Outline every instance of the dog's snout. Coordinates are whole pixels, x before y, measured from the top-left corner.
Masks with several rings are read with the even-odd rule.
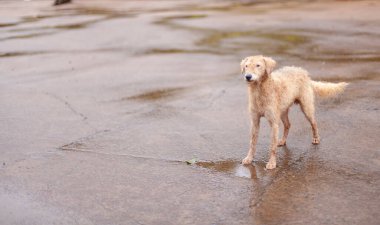
[[[246,74],[245,77],[246,80],[249,81],[252,79],[252,75],[250,74]]]

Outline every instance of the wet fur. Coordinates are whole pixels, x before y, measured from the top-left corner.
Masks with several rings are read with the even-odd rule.
[[[265,117],[268,121],[271,127],[271,135],[270,156],[269,161],[266,166],[267,170],[276,168],[276,152],[277,146],[285,145],[290,127],[290,123],[288,117],[289,108],[295,103],[299,103],[305,116],[310,123],[312,128],[313,137],[312,144],[319,144],[320,140],[317,124],[314,114],[315,110],[314,105],[314,94],[323,97],[330,97],[342,92],[347,85],[345,82],[337,83],[333,83],[312,81],[309,76],[307,71],[298,67],[284,67],[278,70],[274,71],[276,63],[272,58],[261,56],[252,56],[244,59],[241,63],[241,71],[244,76],[248,74],[254,74],[256,80],[248,82],[248,89],[249,109],[251,120],[251,135],[250,148],[248,152],[247,157],[243,159],[242,164],[251,164],[256,150],[256,146],[261,117]],[[280,121],[283,121],[284,129],[282,140],[278,140],[279,126]]]

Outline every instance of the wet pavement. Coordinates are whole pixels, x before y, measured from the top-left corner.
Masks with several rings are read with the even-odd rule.
[[[50,1],[2,1],[0,7],[0,148],[0,224],[378,224],[380,219],[380,121],[379,117],[380,103],[380,3],[376,1],[287,1],[277,2],[223,1],[78,1],[74,3],[53,8]],[[238,75],[240,58],[257,54],[269,55],[276,59],[279,66],[294,65],[306,68],[314,80],[347,81],[350,85],[344,94],[336,98],[317,101],[317,116],[322,140],[319,146],[311,145],[311,129],[296,105],[290,112],[291,128],[287,145],[278,149],[278,168],[270,171],[264,169],[268,159],[269,131],[267,121],[262,122],[255,161],[249,167],[239,164],[248,149],[249,127],[245,84]]]

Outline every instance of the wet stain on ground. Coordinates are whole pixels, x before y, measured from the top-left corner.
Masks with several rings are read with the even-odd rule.
[[[123,11],[107,8],[88,7],[81,7],[83,8],[78,8],[68,9],[71,11],[75,14],[84,15],[105,15],[113,17],[127,17],[133,16],[133,14],[129,12]]]
[[[80,150],[85,148],[85,145],[83,143],[77,142],[71,142],[73,143],[66,144],[60,147],[59,149],[62,150],[69,151]]]
[[[256,30],[246,31],[224,31],[187,25],[175,22],[175,21],[183,19],[201,19],[207,16],[205,15],[189,15],[185,16],[176,16],[164,17],[156,21],[155,24],[167,26],[173,29],[182,29],[194,32],[199,32],[205,36],[194,43],[196,45],[207,49],[200,50],[206,53],[210,53],[210,52],[218,54],[229,54],[251,49],[253,45],[256,50],[265,50],[264,52],[269,50],[274,53],[283,54],[287,52],[290,48],[305,44],[310,42],[310,38],[305,34],[295,31],[279,30],[276,32],[265,32]],[[234,47],[221,45],[223,41],[232,40],[238,38],[250,38],[247,40],[255,40],[260,42],[260,44],[256,44],[234,41]],[[267,40],[277,41],[278,43],[267,42]]]
[[[184,29],[189,31],[202,33],[205,36],[194,43],[198,46],[207,48],[198,51],[198,53],[224,54],[230,54],[242,51],[247,51],[251,49],[254,51],[266,52],[271,54],[284,55],[290,55],[293,57],[308,61],[327,61],[335,63],[355,62],[359,63],[366,62],[380,62],[380,55],[374,53],[368,54],[364,54],[352,52],[343,52],[335,51],[331,53],[327,53],[319,50],[310,45],[314,37],[322,34],[330,34],[332,31],[322,30],[317,30],[293,29],[285,30],[281,29],[274,32],[268,32],[255,30],[247,31],[221,31],[213,29],[199,27],[177,23],[176,20],[187,19],[203,19],[206,15],[189,15],[185,16],[178,16],[164,17],[154,23],[167,26],[176,29]],[[295,47],[303,49],[310,54],[299,53],[292,51]],[[221,45],[225,41],[233,41],[233,46]],[[249,42],[237,40],[233,39],[244,38]],[[165,51],[161,52],[159,51],[155,53],[169,53]]]
[[[170,49],[163,49],[155,48],[144,52],[143,54],[147,55],[152,54],[214,54],[218,55],[223,54],[223,52],[205,49],[178,49],[174,48]]]
[[[0,28],[3,27],[8,27],[17,25],[19,23],[0,23]]]
[[[194,44],[212,49],[217,49],[225,54],[233,54],[237,52],[265,52],[268,54],[274,54],[278,55],[289,54],[289,51],[295,48],[301,48],[310,42],[310,37],[306,35],[298,33],[290,33],[286,31],[280,30],[277,32],[266,32],[253,30],[251,31],[224,31],[226,32],[214,31],[210,32]],[[225,42],[229,42],[226,46]]]
[[[24,24],[35,22],[39,21],[44,19],[57,17],[61,17],[63,15],[38,15],[34,16],[27,16],[21,17],[21,20],[17,22],[11,23],[4,23],[0,24],[0,27],[10,27],[19,25]]]
[[[12,36],[5,38],[0,39],[1,41],[15,39],[24,39],[37,37],[42,36],[54,34],[56,32],[42,32],[40,33],[35,33],[19,35]]]
[[[177,20],[175,19],[196,19],[205,18],[208,16],[205,14],[193,14],[191,15],[187,15],[173,16],[165,17],[165,19],[161,21]]]
[[[73,50],[67,51],[63,50],[57,51],[59,50],[51,51],[34,51],[18,52],[20,51],[14,52],[0,52],[0,58],[2,57],[6,57],[25,56],[32,55],[51,54],[65,54],[80,53],[109,52],[125,52],[126,50],[122,48],[97,48],[99,49],[81,50]],[[33,35],[37,36],[41,36],[38,34],[33,34]],[[23,36],[19,37],[17,38],[23,38]],[[0,40],[4,40],[2,39],[0,39]],[[27,38],[29,37],[24,37]]]
[[[9,30],[9,32],[37,31],[42,31],[42,32],[30,34],[14,35],[1,39],[2,41],[7,40],[25,38],[32,38],[40,36],[44,36],[53,34],[60,30],[67,30],[82,29],[99,22],[101,22],[112,19],[119,18],[131,17],[135,16],[134,14],[127,12],[118,11],[105,8],[82,8],[68,8],[55,10],[46,12],[45,11],[46,15],[26,16],[22,17],[20,21],[13,23],[6,23],[0,24],[0,27],[16,27]],[[60,25],[40,26],[29,28],[30,27],[22,28],[17,28],[17,26],[29,23],[33,23],[41,21],[45,19],[63,17],[71,17],[73,16],[100,16],[100,18],[85,21],[76,23]],[[57,31],[53,32],[51,31],[52,29]]]
[[[260,9],[252,7],[250,6],[254,6],[259,4],[257,3],[263,3],[259,1],[243,1],[241,2],[236,2],[224,5],[220,5],[200,6],[195,5],[193,6],[189,6],[184,9],[184,10],[189,11],[193,11],[191,10],[198,11],[213,11],[218,12],[237,11],[242,13],[246,12],[247,13],[253,13],[251,12],[258,13],[268,12],[268,9]]]
[[[156,90],[150,91],[140,94],[124,98],[120,99],[123,100],[129,100],[148,101],[155,101],[168,98],[173,97],[183,91],[186,88],[179,87],[181,88],[169,88]]]
[[[252,35],[255,33],[253,32],[242,32],[234,31],[232,32],[213,32],[209,35],[208,35],[197,42],[196,44],[200,45],[215,46],[219,45],[222,40],[227,39],[236,38],[244,36]]]
[[[173,22],[176,20],[193,19],[201,19],[207,17],[207,15],[201,14],[194,14],[192,15],[172,16],[163,17],[154,22],[154,24],[167,26],[173,29],[185,29],[195,31],[207,31],[208,29],[201,28],[190,26],[185,25]]]
[[[188,16],[177,16],[165,17],[155,22],[155,24],[167,26],[173,29],[182,29],[203,34],[203,37],[196,41],[194,44],[202,49],[193,51],[177,50],[175,52],[169,51],[153,51],[153,53],[178,53],[183,51],[183,53],[199,53],[223,55],[228,54],[233,54],[240,51],[248,51],[251,49],[255,51],[268,52],[278,54],[285,54],[291,49],[309,43],[311,38],[304,33],[294,31],[280,30],[276,32],[265,32],[256,30],[244,31],[222,31],[214,29],[198,27],[179,23],[176,22],[177,20],[194,18],[201,19],[206,16],[194,15],[190,15]],[[223,45],[223,41],[232,41],[232,45]],[[237,38],[242,38],[247,39],[242,42]],[[152,54],[152,51],[147,52]]]
[[[35,55],[47,53],[45,52],[7,52],[5,53],[0,53],[0,58],[12,57],[23,56]]]
[[[107,20],[112,18],[114,17],[102,17],[100,18],[91,20],[87,20],[87,21],[69,24],[59,25],[54,25],[44,26],[29,28],[19,28],[11,30],[11,32],[30,31],[43,30],[56,29],[60,30],[61,29],[65,30],[68,29],[81,29],[93,24]],[[7,39],[12,39],[12,37],[11,37]]]

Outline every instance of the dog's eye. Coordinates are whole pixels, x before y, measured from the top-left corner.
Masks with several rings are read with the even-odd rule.
[[[258,65],[257,63],[256,67],[260,67],[259,63]]]
[[[249,65],[245,65],[246,69],[248,66]]]

